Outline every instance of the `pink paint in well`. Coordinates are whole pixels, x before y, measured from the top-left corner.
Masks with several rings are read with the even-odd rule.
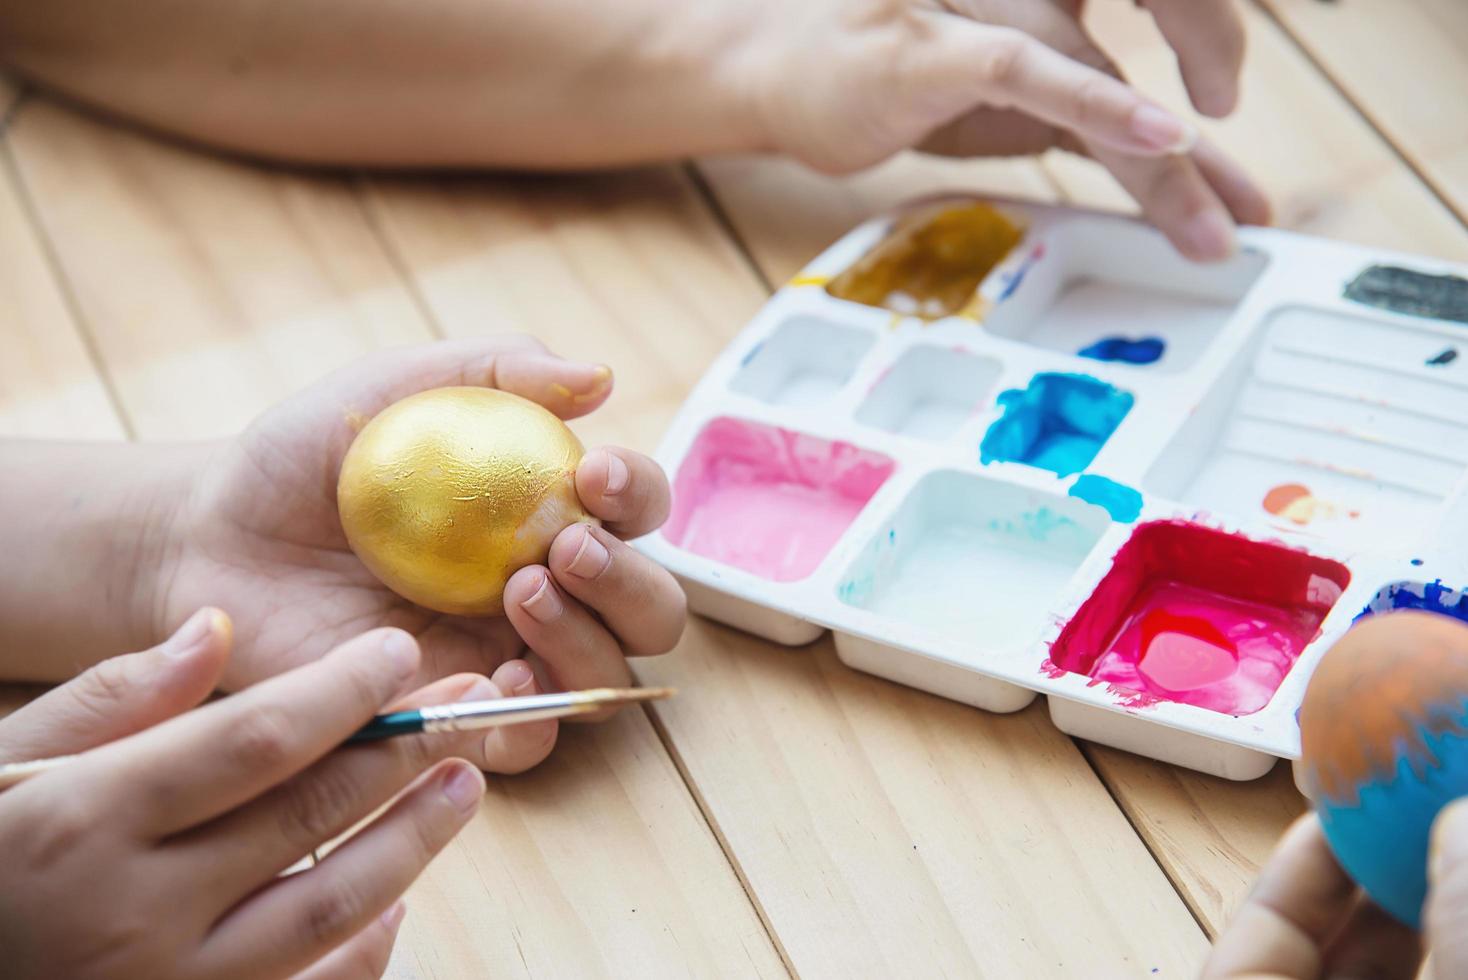
[[[1349,571],[1339,563],[1281,545],[1256,541],[1179,520],[1141,524],[1115,557],[1111,571],[1060,634],[1052,648],[1050,661],[1067,671],[1084,674],[1117,690],[1236,715],[1255,713],[1268,703],[1349,582]]]
[[[756,423],[721,417],[709,423],[696,438],[674,481],[672,515],[661,532],[668,541],[688,551],[774,581],[795,581],[810,575],[896,467],[889,457],[844,442],[832,441]]]

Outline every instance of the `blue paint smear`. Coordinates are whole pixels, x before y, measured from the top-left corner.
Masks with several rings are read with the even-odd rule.
[[[1034,375],[1026,389],[1007,390],[997,397],[1004,415],[987,430],[980,447],[980,462],[1017,462],[1066,476],[1082,471],[1088,466],[1134,404],[1134,396],[1096,378],[1081,374],[1045,373]]]
[[[757,356],[764,346],[763,340],[753,346],[740,361],[740,367],[742,368],[746,366]]]
[[[1383,909],[1404,923],[1418,928],[1427,889],[1426,869],[1431,825],[1440,809],[1450,801],[1468,794],[1468,738],[1451,730],[1435,734],[1420,726],[1416,731],[1426,750],[1416,754],[1426,761],[1420,773],[1399,745],[1396,770],[1390,775],[1359,786],[1356,804],[1322,799],[1319,810],[1326,837],[1343,867]],[[1468,701],[1438,705],[1462,723],[1468,720]]]
[[[1413,558],[1410,563],[1414,566],[1420,566],[1424,564],[1423,560],[1418,558]]]
[[[1143,498],[1137,490],[1097,475],[1083,474],[1069,490],[1069,496],[1103,508],[1108,512],[1113,520],[1122,523],[1131,523],[1137,520],[1141,513]]]
[[[1447,616],[1468,623],[1468,593],[1445,586],[1440,579],[1429,583],[1404,581],[1390,584],[1380,590],[1363,610],[1355,617],[1356,621],[1381,613],[1404,609],[1425,611]]]
[[[1159,337],[1148,337],[1135,340],[1122,336],[1109,336],[1077,352],[1079,356],[1101,361],[1113,362],[1118,361],[1131,364],[1143,365],[1154,363],[1161,358],[1165,349],[1165,342]]]

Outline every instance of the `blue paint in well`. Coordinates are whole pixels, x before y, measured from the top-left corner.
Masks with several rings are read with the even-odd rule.
[[[1399,753],[1395,770],[1390,776],[1361,785],[1355,802],[1323,800],[1318,808],[1326,836],[1346,872],[1366,887],[1372,898],[1391,915],[1417,928],[1427,889],[1426,871],[1430,828],[1444,803],[1468,794],[1468,736],[1449,730],[1435,734],[1419,726],[1418,732],[1426,751],[1421,757],[1434,761],[1419,772],[1406,752]],[[1435,706],[1459,719],[1458,730],[1468,723],[1468,701],[1459,700]],[[1392,827],[1392,846],[1382,846],[1382,827]]]
[[[987,430],[980,447],[980,462],[1017,462],[1066,476],[1085,470],[1134,404],[1134,395],[1088,375],[1061,373],[1041,373],[1034,376],[1026,388],[1005,391],[997,397],[1004,414]]]
[[[1376,614],[1398,610],[1416,610],[1432,612],[1468,623],[1468,593],[1445,586],[1439,579],[1429,583],[1405,581],[1390,584],[1382,588],[1354,619],[1358,621]]]
[[[1112,336],[1103,338],[1095,343],[1078,351],[1079,356],[1101,361],[1120,362],[1138,365],[1153,364],[1162,357],[1165,349],[1165,341],[1157,337],[1147,337],[1135,340],[1122,336]]]
[[[1101,507],[1109,513],[1113,520],[1123,523],[1131,523],[1137,520],[1141,512],[1143,501],[1142,495],[1137,490],[1097,475],[1083,474],[1068,491],[1070,496]]]
[[[1414,566],[1420,567],[1424,564],[1423,560],[1419,558],[1413,558],[1410,563]]]

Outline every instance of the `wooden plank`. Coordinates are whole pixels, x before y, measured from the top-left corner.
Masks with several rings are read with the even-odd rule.
[[[39,218],[129,419],[140,434],[190,438],[234,432],[261,410],[366,349],[429,338],[428,328],[349,187],[345,182],[256,168],[171,146],[36,99],[23,105],[13,120],[10,135],[21,176],[39,205]]]
[[[1282,762],[1264,778],[1247,783],[1232,782],[1152,761],[1103,746],[1087,744],[1082,748],[1190,905],[1196,917],[1215,935],[1227,922],[1287,826],[1306,809],[1306,803],[1295,787],[1290,764]]]
[[[828,641],[809,651],[788,651],[697,621],[673,656],[635,665],[643,681],[678,685],[685,693],[654,713],[795,971],[810,976],[950,973],[1008,975],[1094,974],[1155,967],[1180,974],[1195,969],[1205,947],[1202,934],[1078,752],[1034,711],[1011,719],[988,716],[847,671],[836,662]],[[382,226],[411,271],[436,319],[451,333],[514,321],[583,355],[609,358],[622,373],[611,420],[640,447],[651,443],[691,384],[766,293],[719,234],[685,182],[659,172],[600,178],[527,181],[515,196],[465,185],[447,192],[414,181],[373,184]],[[810,224],[845,220],[802,205],[803,186],[772,200],[779,182],[743,190],[772,230],[759,244],[805,258]],[[853,209],[884,179],[879,173],[836,196]],[[526,225],[549,209],[565,216],[550,225],[550,242],[532,237]],[[666,239],[638,241],[616,231],[625,223],[666,229]],[[1015,189],[1041,194],[1045,180],[1032,168]],[[635,187],[609,198],[607,185],[629,180]]]
[[[1402,0],[1392,3],[1327,4],[1312,0],[1260,0],[1323,70],[1464,220],[1468,219],[1468,109],[1459,95],[1468,83],[1468,68],[1462,53],[1468,49],[1468,6],[1458,0]]]
[[[673,409],[740,322],[757,308],[760,296],[741,260],[678,170],[663,168],[599,175],[530,178],[513,181],[374,180],[369,184],[372,210],[446,335],[457,336],[526,329],[561,354],[611,364],[618,380],[608,407],[574,426],[589,442],[612,441],[650,451]]]
[[[1249,4],[1243,6],[1249,29],[1249,49],[1239,113],[1222,123],[1203,121],[1204,130],[1231,153],[1262,184],[1274,201],[1277,225],[1321,236],[1460,259],[1468,258],[1468,243],[1457,220],[1352,108],[1348,101],[1320,74],[1269,18]],[[1125,4],[1092,4],[1088,25],[1102,46],[1125,66],[1130,78],[1165,104],[1181,110],[1187,105],[1171,54],[1146,14]],[[1110,176],[1085,160],[1054,154],[1045,163],[1070,199],[1097,206],[1127,203]],[[1341,6],[1342,19],[1349,19],[1370,4]],[[1399,64],[1393,70],[1410,77]]]
[[[143,438],[172,438],[229,431],[293,387],[383,343],[427,339],[431,332],[349,181],[266,170],[187,152],[42,103],[24,107],[11,134],[21,172],[118,387],[120,403]],[[607,727],[572,731],[552,764],[530,777],[496,780],[481,817],[410,895],[409,935],[394,970],[450,978],[485,972],[465,964],[493,964],[496,975],[783,975],[783,966],[732,869],[644,713],[631,710]]]
[[[3,324],[3,353],[0,357],[0,436],[114,439],[124,437],[124,429],[110,403],[104,383],[95,369],[23,200],[17,181],[8,144],[0,133],[0,320]]]

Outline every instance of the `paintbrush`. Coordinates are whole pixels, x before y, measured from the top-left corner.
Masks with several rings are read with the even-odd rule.
[[[609,688],[455,703],[405,710],[376,716],[342,744],[352,744],[422,733],[463,732],[573,716],[631,703],[665,699],[676,693],[674,688]],[[0,791],[77,759],[78,754],[0,765]]]

